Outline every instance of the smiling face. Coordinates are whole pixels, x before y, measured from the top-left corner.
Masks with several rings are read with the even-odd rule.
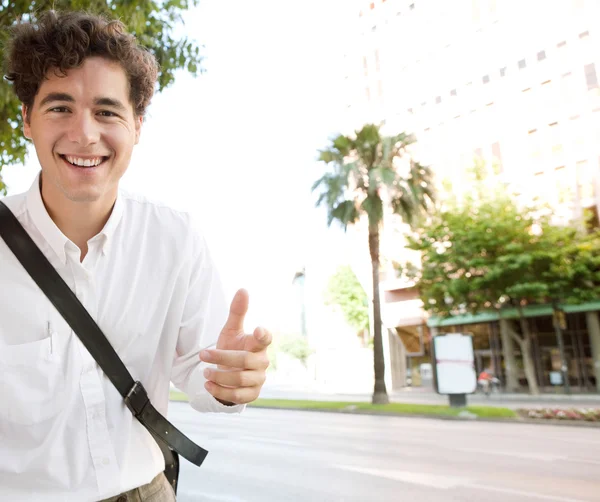
[[[136,117],[129,98],[129,83],[125,72],[119,64],[100,57],[88,57],[82,66],[68,71],[67,76],[56,76],[52,70],[41,85],[30,110],[23,109],[25,136],[33,140],[42,171],[42,195],[46,205],[55,208],[68,201],[75,203],[98,203],[102,207],[110,208],[116,199],[119,181],[129,166],[134,145],[138,143],[143,117]]]

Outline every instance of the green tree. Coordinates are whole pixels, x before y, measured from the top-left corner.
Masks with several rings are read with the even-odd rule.
[[[35,19],[36,14],[52,9],[61,10],[85,10],[89,12],[104,14],[120,19],[137,38],[139,42],[154,54],[160,65],[158,88],[160,92],[174,81],[177,70],[184,69],[195,75],[200,71],[201,56],[200,49],[196,43],[184,37],[175,37],[175,29],[178,24],[182,24],[185,11],[191,6],[197,5],[198,0],[141,0],[134,2],[127,0],[10,0],[2,2],[0,9],[0,60],[4,61],[4,49],[9,33],[8,29],[19,20],[27,21]],[[6,80],[0,78],[0,146],[1,150],[0,165],[0,194],[6,194],[6,187],[2,181],[1,172],[3,166],[21,164],[25,161],[28,143],[22,133],[22,120],[19,102]]]
[[[524,306],[538,303],[578,303],[599,297],[600,291],[600,256],[598,235],[580,235],[574,228],[553,226],[547,213],[535,207],[520,208],[502,188],[492,189],[480,181],[463,201],[450,201],[444,210],[439,212],[428,226],[421,228],[410,241],[409,247],[422,252],[421,269],[416,275],[421,296],[426,309],[435,315],[448,316],[466,313],[475,313],[488,309],[497,309],[501,314],[509,307],[514,307],[518,314],[519,330],[514,329],[511,321],[500,323],[518,344],[522,354],[525,373],[532,394],[539,393],[531,351],[531,331],[523,310]]]
[[[368,220],[368,238],[373,280],[374,358],[375,385],[372,401],[377,404],[389,402],[384,379],[385,365],[383,352],[379,286],[379,274],[380,256],[379,241],[384,215],[384,205],[388,206],[408,224],[414,224],[433,204],[433,188],[430,169],[413,160],[407,149],[416,141],[413,136],[402,133],[387,137],[382,136],[379,125],[366,124],[352,136],[339,135],[333,139],[328,147],[320,152],[319,159],[332,169],[315,182],[312,189],[321,191],[316,206],[324,205],[328,211],[328,225],[336,220],[346,229],[348,225],[357,223],[363,215]]]
[[[341,309],[348,324],[356,330],[357,334],[361,335],[365,343],[368,343],[369,333],[369,324],[368,297],[351,267],[347,265],[344,265],[339,267],[335,274],[331,277],[327,288],[325,300],[327,305],[338,305]]]

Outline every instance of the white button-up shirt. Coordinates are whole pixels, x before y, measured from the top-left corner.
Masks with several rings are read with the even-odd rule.
[[[148,483],[164,469],[164,458],[154,439],[132,415],[120,395],[73,332],[0,238],[0,501],[98,501]],[[201,412],[240,412],[244,406],[225,407],[207,393],[199,351],[215,342],[227,317],[228,306],[221,283],[202,237],[192,230],[189,216],[121,190],[105,228],[88,242],[88,253],[80,264],[80,250],[58,228],[47,213],[40,194],[39,174],[28,193],[3,198],[7,205],[103,331],[134,378],[143,383],[155,408],[166,416],[171,381],[189,396],[191,406]]]

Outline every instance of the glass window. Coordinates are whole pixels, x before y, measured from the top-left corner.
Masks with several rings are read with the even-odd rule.
[[[556,60],[559,68],[567,68],[571,67],[569,59],[569,49],[565,40],[557,44]]]
[[[560,156],[563,152],[563,148],[561,136],[560,132],[559,123],[555,122],[550,124],[549,125],[549,136],[551,151],[553,156]]]
[[[573,188],[572,177],[568,171],[565,166],[560,166],[555,169],[555,174],[556,192],[558,196],[558,202],[561,204],[571,204],[574,199],[574,193]]]
[[[526,121],[530,122],[535,115],[536,109],[533,90],[531,88],[527,88],[522,91],[521,96],[521,109]]]
[[[491,147],[492,153],[492,166],[495,174],[500,174],[504,172],[503,167],[501,151],[499,142],[494,142]]]
[[[593,132],[594,136],[593,140],[594,140],[596,144],[600,144],[600,110],[596,110],[592,113],[591,120],[591,128]]]
[[[594,177],[587,160],[576,162],[576,172],[579,198],[583,206],[588,206],[594,204],[594,197],[595,193],[594,186]]]
[[[574,77],[572,73],[569,72],[562,75],[560,83],[560,101],[566,108],[570,108],[574,101],[577,101],[579,94],[577,91]]]
[[[576,157],[579,153],[583,151],[585,147],[585,130],[583,124],[583,122],[578,115],[570,118],[570,134],[572,149]]]
[[[594,63],[583,66],[586,78],[587,88],[589,90],[598,88],[598,81]]]
[[[548,180],[548,176],[546,176],[545,172],[541,171],[542,172],[536,172],[534,176],[534,185],[533,189],[537,196],[541,196],[546,202],[551,191],[547,189]]]
[[[528,145],[529,155],[533,163],[538,163],[540,159],[540,143],[539,134],[537,129],[533,129],[528,132]]]
[[[540,91],[540,101],[542,105],[544,110],[550,111],[557,107],[558,103],[558,99],[555,95],[553,81],[549,80],[542,83]]]

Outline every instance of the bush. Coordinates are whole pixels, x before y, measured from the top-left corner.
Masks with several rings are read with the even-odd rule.
[[[538,408],[536,409],[521,409],[517,410],[521,416],[526,418],[539,419],[573,420],[578,421],[600,422],[600,409],[588,408],[553,409],[547,408]]]
[[[272,345],[268,349],[271,370],[277,370],[277,353],[284,353],[293,358],[298,359],[306,367],[308,357],[314,352],[309,346],[307,339],[300,335],[279,335],[275,334]]]

